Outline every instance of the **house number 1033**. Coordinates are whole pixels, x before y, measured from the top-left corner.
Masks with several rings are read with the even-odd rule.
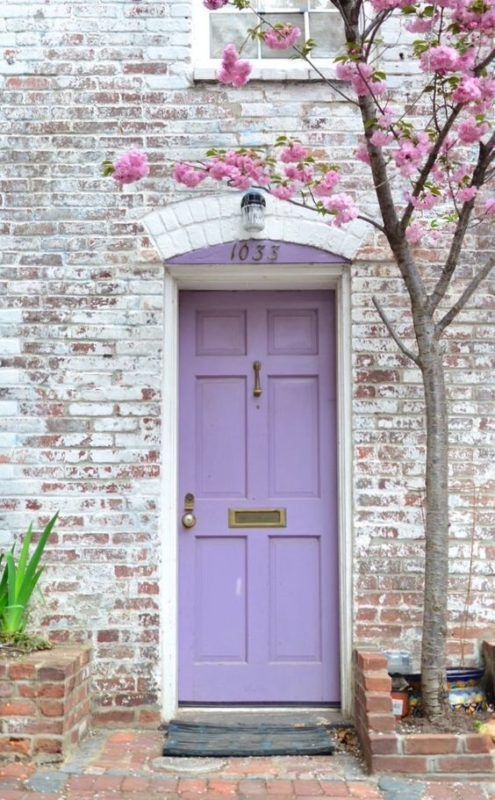
[[[235,242],[232,248],[230,258],[230,262],[243,262],[247,261],[256,262],[276,262],[279,258],[280,245],[272,244],[266,244],[262,242]]]

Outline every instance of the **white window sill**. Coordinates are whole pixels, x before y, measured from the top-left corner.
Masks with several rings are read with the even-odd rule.
[[[323,79],[306,63],[296,63],[290,60],[281,59],[272,64],[257,63],[253,65],[250,80],[269,81],[283,81],[287,80],[298,81],[320,81]],[[193,78],[195,82],[218,81],[217,74],[220,67],[220,61],[201,64],[196,64],[193,69]],[[326,60],[321,64],[314,62],[325,78],[336,80],[335,67]]]

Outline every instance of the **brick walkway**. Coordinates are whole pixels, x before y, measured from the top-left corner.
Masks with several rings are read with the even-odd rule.
[[[311,800],[315,798],[348,798],[358,800],[495,800],[495,783],[478,782],[468,777],[456,782],[448,781],[429,782],[422,780],[366,775],[357,760],[345,753],[330,757],[290,757],[180,760],[160,758],[162,735],[155,732],[118,731],[101,733],[91,736],[74,756],[60,767],[11,764],[0,767],[0,800],[131,800],[254,800],[265,797],[281,800]]]

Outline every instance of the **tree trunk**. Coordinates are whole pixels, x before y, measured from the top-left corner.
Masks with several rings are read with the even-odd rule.
[[[433,320],[428,320],[421,335],[417,337],[424,388],[427,440],[426,446],[425,559],[424,612],[421,667],[422,694],[425,712],[430,720],[443,714],[445,704],[445,683],[447,624],[449,506],[448,495],[448,420],[443,360],[438,340],[433,331]]]

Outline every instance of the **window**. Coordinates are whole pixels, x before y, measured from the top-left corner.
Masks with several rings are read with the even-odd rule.
[[[194,0],[195,12],[194,18],[196,65],[205,69],[195,69],[195,77],[213,78],[215,69],[220,63],[224,46],[233,42],[239,51],[243,44],[241,56],[254,62],[253,77],[263,77],[264,71],[274,74],[282,69],[294,74],[280,74],[275,77],[292,77],[309,71],[308,65],[291,50],[272,50],[259,40],[253,40],[249,37],[248,30],[256,27],[260,20],[249,10],[239,12],[228,5],[216,11],[210,12],[205,8],[200,0]],[[280,22],[299,27],[302,33],[300,43],[310,38],[317,43],[311,54],[311,59],[316,61],[319,67],[330,64],[335,55],[343,51],[344,37],[342,21],[330,0],[252,0],[258,9],[263,12],[265,20],[274,24]]]

